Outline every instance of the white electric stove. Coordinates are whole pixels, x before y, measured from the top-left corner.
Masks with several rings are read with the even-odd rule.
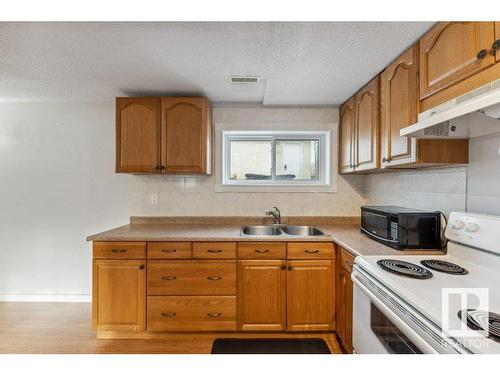
[[[395,256],[356,256],[352,278],[354,285],[353,346],[356,353],[500,353],[500,217],[467,213],[451,213],[445,235],[449,241],[446,255],[426,255],[412,256],[403,254]]]

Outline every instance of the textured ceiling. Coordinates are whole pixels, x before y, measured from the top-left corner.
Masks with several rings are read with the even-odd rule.
[[[432,22],[396,22],[254,23],[227,22],[209,23],[201,22],[149,23],[15,23],[0,22],[0,101],[53,101],[96,102],[109,101],[121,95],[198,94],[206,95],[213,102],[257,102],[266,105],[339,105],[407,48],[432,26]],[[232,85],[227,82],[227,75],[260,75],[263,81],[256,85]]]

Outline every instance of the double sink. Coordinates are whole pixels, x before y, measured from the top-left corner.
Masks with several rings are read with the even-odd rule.
[[[280,225],[276,224],[274,225],[265,225],[245,226],[241,228],[241,236],[299,236],[303,237],[320,236],[328,236],[318,228],[314,226],[298,226]]]

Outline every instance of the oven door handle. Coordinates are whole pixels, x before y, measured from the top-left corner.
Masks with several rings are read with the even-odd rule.
[[[397,240],[392,240],[378,236],[370,232],[364,228],[360,227],[361,231],[367,235],[380,240],[383,241],[391,243],[399,243],[399,241]]]
[[[397,326],[417,347],[427,354],[438,354],[439,352],[430,345],[424,340],[410,327],[398,316],[392,311],[383,303],[361,282],[357,276],[358,272],[354,271],[351,276],[352,279],[355,284],[362,292],[366,294],[371,301],[381,310],[392,323],[397,325]]]

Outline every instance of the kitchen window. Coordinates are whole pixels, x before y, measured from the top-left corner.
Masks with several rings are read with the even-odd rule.
[[[302,192],[307,191],[314,192],[319,191],[330,192],[334,191],[332,176],[332,129],[324,130],[242,130],[219,126],[217,130],[217,137],[216,150],[218,154],[216,170],[216,191],[295,191]]]

